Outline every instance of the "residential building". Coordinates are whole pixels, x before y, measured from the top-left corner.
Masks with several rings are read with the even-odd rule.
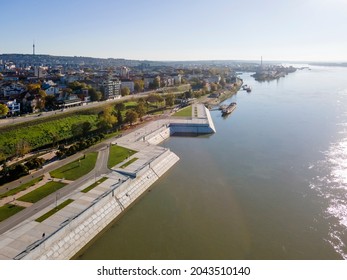
[[[41,78],[45,77],[47,72],[47,68],[45,67],[39,66],[35,66],[34,69],[34,76],[40,78]]]
[[[7,101],[6,104],[9,109],[9,114],[12,115],[16,115],[20,113],[20,103],[18,103],[16,99],[15,99],[11,101]]]
[[[120,74],[121,78],[123,78],[128,79],[129,77],[129,70],[130,72],[129,68],[128,68],[124,66],[122,66],[120,70]]]
[[[8,83],[7,85],[3,86],[1,91],[4,96],[4,97],[17,96],[26,91],[26,87],[23,85],[19,83]]]
[[[101,86],[103,90],[104,98],[105,99],[103,100],[120,98],[121,96],[120,94],[121,82],[119,79],[115,78],[112,79],[109,77],[102,82]]]
[[[135,92],[134,91],[134,82],[132,80],[126,79],[121,79],[121,88],[128,87],[131,93]]]
[[[59,88],[56,83],[55,83],[51,80],[47,81],[46,81],[42,84],[42,88],[46,93],[48,95],[55,95],[59,93]]]
[[[206,82],[211,83],[219,84],[220,80],[221,80],[221,76],[219,75],[216,75],[209,77],[205,79]]]
[[[176,74],[178,75],[173,75],[175,85],[176,84],[177,85],[181,84],[182,80],[182,75],[180,74]]]
[[[69,94],[63,99],[58,100],[57,105],[58,107],[63,109],[65,108],[74,107],[82,105],[82,100],[75,94]]]
[[[166,87],[174,86],[175,82],[174,78],[170,76],[165,76],[161,77],[161,86]]]
[[[144,80],[144,86],[145,88],[149,88],[149,85],[154,82],[154,79],[157,78],[159,79],[159,86],[160,84],[160,76],[156,75],[151,75],[153,76],[145,76],[143,80]]]

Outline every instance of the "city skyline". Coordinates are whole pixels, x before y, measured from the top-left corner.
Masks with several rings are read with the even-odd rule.
[[[14,0],[16,1],[3,1],[2,6],[5,12],[0,20],[2,27],[2,42],[0,46],[0,53],[32,53],[35,41],[35,53],[66,56],[82,56],[106,58],[120,58],[140,60],[174,60],[178,61],[191,60],[259,60],[262,55],[266,60],[305,61],[327,61],[338,62],[347,61],[345,50],[347,46],[347,39],[342,35],[347,22],[345,15],[347,8],[347,1],[340,0],[324,1],[326,0],[283,1],[263,0],[229,1],[225,0],[209,1],[188,1],[178,0],[174,3],[154,0],[146,1],[131,0],[126,2],[105,0],[99,1],[69,1],[63,0],[56,4],[42,0],[32,1]]]

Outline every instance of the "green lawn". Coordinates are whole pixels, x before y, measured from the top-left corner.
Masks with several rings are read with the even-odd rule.
[[[125,168],[126,167],[137,160],[139,159],[135,157],[133,158],[122,165],[121,164],[120,168]]]
[[[71,163],[65,165],[51,172],[50,173],[51,176],[57,178],[64,178],[67,180],[75,180],[88,173],[94,169],[97,158],[97,152],[92,152],[94,153],[90,153],[86,154],[84,158],[83,157]]]
[[[40,223],[48,218],[54,214],[68,205],[74,201],[75,200],[69,199],[67,199],[67,200],[57,206],[48,212],[36,219],[35,221],[40,222]]]
[[[106,177],[104,177],[100,179],[96,182],[82,190],[81,192],[85,193],[89,192],[89,191],[97,186],[109,178]]]
[[[17,200],[33,203],[34,203],[53,193],[67,184],[64,183],[51,181],[42,186],[19,198]]]
[[[189,107],[186,107],[175,113],[173,116],[184,117],[191,117],[192,115],[192,106],[187,106]]]
[[[7,204],[5,205],[0,207],[0,222],[19,212],[25,208],[23,207],[15,205]]]
[[[116,165],[122,162],[126,159],[132,155],[136,153],[136,151],[132,150],[116,145],[112,145],[110,148],[110,152],[108,162],[108,167],[111,168]]]
[[[37,178],[19,186],[0,195],[0,199],[2,199],[2,198],[17,194],[18,193],[25,190],[34,185],[43,179],[43,176],[41,176]]]
[[[23,140],[27,141],[31,148],[32,149],[38,148],[52,143],[53,135],[59,140],[65,139],[73,137],[72,130],[72,125],[80,124],[87,121],[92,124],[92,130],[96,129],[97,119],[97,114],[83,115],[77,115],[69,116],[65,118],[49,120],[38,118],[29,123],[17,124],[13,126],[0,127],[0,147],[2,148],[2,152],[7,156],[11,156],[15,154],[18,141]]]

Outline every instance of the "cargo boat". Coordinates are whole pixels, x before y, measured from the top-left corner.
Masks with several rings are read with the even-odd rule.
[[[236,107],[236,102],[231,102],[233,103],[229,103],[231,104],[225,108],[222,109],[222,116],[225,116],[233,112],[233,111]]]
[[[246,92],[251,92],[252,88],[251,90],[251,86],[245,85],[244,86],[243,84],[242,89],[248,91]]]

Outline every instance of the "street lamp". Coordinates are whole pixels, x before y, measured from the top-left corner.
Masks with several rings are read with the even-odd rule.
[[[59,193],[57,192],[56,191],[55,202],[55,208],[57,208],[57,202]]]

